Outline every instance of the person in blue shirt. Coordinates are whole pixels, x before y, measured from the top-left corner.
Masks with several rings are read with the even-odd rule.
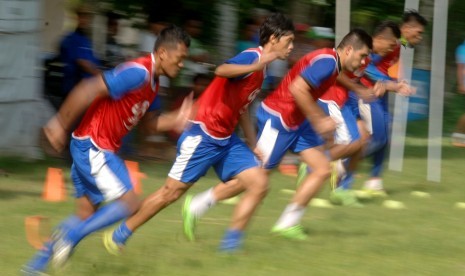
[[[76,10],[77,20],[77,26],[75,30],[64,37],[60,44],[60,56],[61,60],[64,64],[63,75],[64,79],[63,80],[62,95],[64,99],[76,84],[82,79],[97,75],[100,73],[100,62],[94,55],[91,42],[87,35],[87,33],[90,28],[92,20],[92,12],[90,8],[84,5],[80,5]]]

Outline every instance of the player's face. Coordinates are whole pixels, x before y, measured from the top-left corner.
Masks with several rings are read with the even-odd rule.
[[[422,41],[423,37],[422,36],[424,32],[424,26],[415,21],[411,21],[406,23],[402,25],[401,30],[402,36],[407,40],[410,45],[414,46],[418,44]]]
[[[373,52],[381,56],[385,56],[389,53],[393,51],[397,45],[397,39],[390,29],[385,31],[373,38]]]
[[[163,71],[164,75],[170,78],[175,78],[183,66],[183,61],[187,56],[188,52],[188,48],[182,43],[178,43],[176,48],[167,48],[163,49],[161,55],[160,54],[161,60],[161,67]]]
[[[294,34],[288,34],[290,35],[285,35],[280,37],[280,39],[272,39],[271,42],[273,46],[273,50],[278,52],[279,54],[279,58],[282,59],[286,59],[289,55],[294,47],[293,43],[294,39]]]
[[[366,59],[370,52],[370,49],[366,46],[364,45],[363,47],[359,49],[355,49],[351,46],[347,47],[346,52],[347,57],[344,68],[342,69],[352,72],[356,71],[360,67],[365,64]]]

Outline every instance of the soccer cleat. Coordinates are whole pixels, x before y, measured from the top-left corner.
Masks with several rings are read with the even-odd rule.
[[[121,255],[122,251],[122,250],[124,246],[118,244],[113,240],[113,236],[114,230],[112,229],[105,231],[104,230],[103,237],[102,236],[104,246],[108,253],[116,256]]]
[[[219,249],[222,252],[228,253],[232,253],[238,251],[242,246],[242,241],[244,234],[242,231],[236,230],[228,230],[225,234],[221,242]]]
[[[191,212],[190,207],[193,196],[191,195],[187,195],[185,199],[182,211],[183,223],[183,227],[184,233],[186,237],[189,241],[195,241],[195,231],[197,223],[198,218]]]
[[[337,190],[332,191],[330,195],[329,199],[332,204],[337,205],[355,207],[363,207],[364,205],[359,202],[353,192],[349,190],[339,189],[335,189]]]
[[[59,269],[63,267],[68,260],[71,255],[74,248],[72,244],[68,241],[67,242],[64,238],[60,238],[53,246],[53,251],[52,260],[51,258],[52,265],[55,269]]]
[[[33,269],[34,268],[27,266],[25,266],[21,268],[20,273],[23,276],[47,276],[50,274],[47,274],[41,271]]]
[[[383,183],[382,179],[378,178],[373,178],[366,181],[363,189],[368,192],[371,196],[376,197],[386,197],[387,195],[385,191],[384,190]]]
[[[38,275],[47,269],[48,264],[51,258],[53,253],[53,249],[54,241],[52,240],[47,242],[43,245],[43,246],[26,265],[22,267],[21,272],[25,275]]]
[[[301,225],[296,225],[291,227],[285,228],[278,228],[275,226],[272,228],[271,233],[279,236],[293,240],[296,240],[303,241],[308,239],[308,236]]]

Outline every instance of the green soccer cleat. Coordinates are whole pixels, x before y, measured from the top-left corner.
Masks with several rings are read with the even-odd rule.
[[[300,241],[308,240],[308,236],[301,225],[296,225],[294,226],[280,229],[275,226],[272,228],[271,233],[288,239]]]
[[[363,207],[364,205],[360,203],[355,195],[352,191],[348,190],[341,189],[337,189],[333,191],[332,191],[330,195],[329,200],[332,204],[337,205],[355,207]]]
[[[117,244],[113,239],[113,235],[114,229],[112,229],[104,231],[103,236],[103,242],[104,246],[108,253],[109,253],[112,255],[118,256],[122,254],[122,252],[123,246]]]
[[[193,196],[191,195],[187,195],[185,199],[182,211],[183,223],[183,227],[184,233],[186,237],[189,241],[195,241],[195,230],[198,218],[190,211],[190,207]]]

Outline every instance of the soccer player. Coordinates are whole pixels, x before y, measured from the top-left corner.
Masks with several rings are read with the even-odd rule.
[[[290,238],[304,240],[307,236],[300,225],[300,221],[310,200],[318,191],[330,174],[329,153],[325,151],[323,138],[331,140],[336,124],[332,118],[326,115],[317,102],[335,82],[340,72],[357,70],[364,62],[372,47],[372,39],[364,30],[356,29],[345,36],[336,49],[325,48],[308,53],[297,62],[288,73],[275,91],[268,95],[262,103],[257,112],[258,126],[259,131],[256,151],[261,155],[263,163],[263,167],[269,171],[277,166],[288,149],[300,154],[301,159],[311,168],[311,173],[303,180],[291,202],[287,206],[278,221],[272,229],[274,233]],[[183,209],[184,231],[187,238],[193,240],[197,220],[212,206],[218,201],[226,199],[236,195],[245,190],[237,183],[230,182],[220,184],[209,190],[191,197],[187,197]]]
[[[267,18],[260,28],[260,47],[247,49],[216,68],[215,72],[216,76],[197,101],[197,113],[190,127],[185,130],[178,141],[176,160],[171,169],[165,183],[162,187],[146,198],[138,212],[118,226],[114,231],[105,233],[104,242],[109,252],[117,254],[120,247],[124,245],[133,232],[155,215],[183,195],[212,166],[222,182],[227,182],[233,179],[246,191],[235,209],[230,227],[226,232],[220,246],[220,250],[227,251],[234,251],[240,248],[245,229],[251,217],[267,191],[268,184],[266,174],[260,166],[256,157],[250,148],[234,134],[234,129],[239,121],[250,143],[255,139],[247,110],[248,106],[260,90],[264,77],[264,71],[267,64],[276,59],[285,59],[293,48],[294,28],[292,21],[279,13],[275,13]]]
[[[116,155],[121,145],[122,138],[141,120],[145,129],[149,132],[164,131],[185,125],[192,106],[192,101],[189,97],[180,110],[159,117],[158,112],[160,102],[158,97],[159,75],[165,75],[172,78],[176,76],[182,66],[183,59],[187,56],[190,38],[180,27],[172,26],[163,30],[154,47],[153,53],[124,63],[100,75],[81,82],[75,87],[58,112],[44,127],[44,131],[52,147],[58,151],[62,151],[68,136],[68,132],[78,117],[85,111],[82,121],[72,135],[70,149],[73,162],[71,174],[76,194],[76,214],[72,215],[60,224],[51,239],[24,268],[25,273],[38,273],[45,271],[50,260],[55,267],[63,265],[79,242],[89,234],[112,224],[130,215],[139,208],[139,201],[133,190],[128,172],[123,160]],[[102,207],[103,202],[110,202]]]
[[[340,126],[339,135],[336,131],[336,140],[340,140],[349,142],[352,139],[361,137],[359,132],[367,133],[363,124],[359,124],[360,131],[357,128],[357,119],[359,119],[358,108],[358,102],[352,100],[348,101],[349,93],[347,89],[341,85],[336,84],[324,97],[337,99],[343,104],[341,110],[342,116],[337,115],[336,108],[329,106],[325,109],[334,114],[331,116],[338,116],[338,120],[346,122]],[[373,35],[373,51],[366,63],[367,66],[361,67],[355,74],[351,74],[347,76],[357,82],[364,76],[366,67],[374,60],[373,62],[380,59],[389,54],[397,48],[397,42],[400,37],[400,30],[397,24],[392,21],[384,21],[375,28]],[[331,194],[331,202],[343,205],[358,205],[357,199],[350,191],[353,179],[352,175],[362,154],[362,148],[360,148],[356,154],[347,159],[342,162],[338,162],[340,182],[336,184],[332,184],[332,186],[340,186]],[[407,95],[413,91],[406,83],[384,80],[368,85],[368,87],[376,87],[382,91],[377,93],[382,95],[386,90],[395,91]],[[360,145],[366,146],[368,139],[364,138]],[[359,98],[353,91],[354,97]],[[365,134],[364,137],[370,136]]]
[[[364,106],[360,111],[365,110],[368,112],[361,112],[362,118],[367,125],[371,137],[365,156],[372,155],[373,161],[370,175],[370,179],[365,182],[364,188],[371,191],[383,193],[384,189],[381,176],[386,149],[388,144],[389,134],[389,127],[391,119],[388,108],[388,94]],[[414,10],[408,10],[403,15],[400,27],[401,35],[400,41],[393,51],[383,56],[377,55],[373,55],[372,60],[365,71],[365,75],[361,80],[364,85],[371,87],[375,82],[393,80],[388,74],[388,69],[399,60],[400,52],[401,47],[413,47],[421,42],[424,29],[427,24],[427,20]],[[359,101],[356,97],[355,101]]]

